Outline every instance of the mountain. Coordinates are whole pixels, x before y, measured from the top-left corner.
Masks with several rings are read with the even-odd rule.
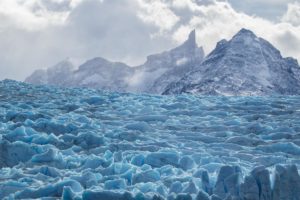
[[[166,94],[196,93],[206,95],[270,95],[285,94],[289,95],[300,94],[300,68],[296,59],[290,58],[283,58],[279,51],[267,41],[258,37],[250,30],[242,29],[230,41],[222,40],[217,43],[216,47],[204,60],[204,53],[202,47],[198,47],[196,41],[196,35],[195,30],[191,32],[187,40],[181,45],[176,48],[161,53],[148,56],[146,62],[142,65],[133,67],[119,62],[112,62],[100,57],[89,60],[76,69],[68,60],[59,63],[53,67],[46,70],[38,70],[26,79],[26,82],[36,84],[45,84],[72,87],[86,87],[113,91],[143,93]]]
[[[183,44],[176,48],[169,51],[166,51],[160,54],[151,55],[147,57],[147,61],[142,65],[136,68],[134,76],[134,80],[138,79],[139,81],[132,85],[133,91],[142,92],[148,92],[152,93],[161,94],[166,88],[169,84],[175,81],[179,81],[182,76],[184,72],[192,70],[196,63],[201,63],[204,57],[204,52],[202,47],[198,47],[196,41],[196,34],[194,29],[189,35],[187,40]]]
[[[78,70],[77,70],[72,73],[72,77],[69,82],[67,86],[77,86],[94,88],[107,90],[112,91],[121,91],[123,92],[127,90],[127,80],[132,76],[134,69],[123,63],[117,62],[111,62],[103,58],[98,57],[88,61],[80,66]]]
[[[175,81],[168,85],[163,94],[170,94],[193,93],[208,95],[276,95],[280,94],[291,95],[300,94],[300,68],[296,59],[290,58],[283,58],[279,51],[267,41],[258,37],[250,30],[242,29],[229,41],[223,40],[219,42],[214,50],[207,56],[203,62],[191,70],[186,72],[179,81]]]
[[[71,62],[68,59],[61,62],[60,62],[54,66],[47,69],[48,70],[39,69],[41,70],[36,70],[32,75],[27,78],[26,78],[25,82],[31,83],[34,84],[46,84],[59,85],[63,86],[68,85],[69,81],[70,81],[72,72],[75,68]]]
[[[167,86],[173,82],[179,81],[184,73],[192,70],[196,63],[201,63],[204,57],[204,52],[202,48],[197,46],[196,39],[196,34],[193,30],[189,35],[188,39],[181,45],[174,49],[157,54],[148,56],[146,62],[142,65],[133,67],[119,62],[112,62],[100,57],[92,59],[79,66],[77,70],[74,69],[68,61],[64,61],[46,70],[37,70],[24,81],[28,83],[55,85],[73,87],[85,87],[115,91],[145,93],[151,93],[160,94],[165,91]]]
[[[56,65],[45,70],[37,70],[30,76],[26,78],[25,82],[34,84],[38,84],[55,85],[67,87],[87,87],[99,89],[103,89],[113,91],[126,91],[127,85],[127,81],[133,73],[133,68],[123,63],[117,62],[111,62],[103,58],[98,57],[87,61],[76,69],[75,68],[70,61],[66,60],[61,62]]]

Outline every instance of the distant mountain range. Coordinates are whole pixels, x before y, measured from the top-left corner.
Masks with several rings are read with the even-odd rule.
[[[260,95],[283,94],[300,94],[300,68],[296,60],[291,58],[283,58],[278,50],[265,40],[257,37],[254,33],[246,29],[242,29],[229,41],[223,40],[219,42],[216,47],[205,59],[202,63],[198,65],[192,70],[186,73],[181,79],[170,84],[167,88],[164,94],[193,93],[216,95]]]
[[[46,70],[37,70],[30,76],[24,82],[35,84],[45,84],[72,87],[87,87],[106,90],[124,92],[152,93],[159,94],[163,93],[169,84],[180,80],[185,72],[190,71],[199,63],[203,62],[204,52],[202,48],[197,46],[196,41],[195,31],[191,31],[187,40],[183,44],[176,48],[162,53],[148,56],[146,61],[143,65],[132,67],[120,62],[112,62],[100,57],[89,60],[76,69],[75,68],[70,61],[63,61],[54,66],[49,68]]]
[[[258,37],[250,30],[242,29],[229,41],[223,40],[217,43],[216,47],[205,59],[203,48],[197,46],[196,41],[195,31],[191,32],[188,39],[180,46],[174,49],[159,54],[148,56],[146,62],[141,66],[131,67],[123,63],[115,62],[111,62],[102,58],[95,58],[86,62],[77,69],[68,61],[64,61],[46,70],[37,70],[24,81],[35,84],[47,84],[71,87],[88,87],[113,91],[145,93],[164,94],[174,94],[189,93],[209,95],[279,95],[281,94],[292,95],[300,94],[300,68],[296,59],[290,58],[283,58],[278,50],[267,41]]]

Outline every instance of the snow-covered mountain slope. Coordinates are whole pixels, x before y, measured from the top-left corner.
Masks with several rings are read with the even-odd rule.
[[[200,64],[204,57],[204,52],[202,48],[197,46],[196,39],[196,34],[194,29],[189,35],[188,39],[180,46],[174,49],[158,54],[148,56],[146,63],[136,68],[130,90],[140,92],[148,92],[152,93],[161,94],[166,88],[166,86],[175,81],[179,81],[183,73],[187,71],[192,70],[196,63]]]
[[[40,69],[42,70],[36,70],[32,75],[27,78],[26,78],[25,82],[31,83],[34,84],[48,84],[64,86],[69,84],[68,83],[70,82],[72,73],[75,68],[72,63],[68,60],[65,60],[61,62],[52,67],[51,67],[46,70]]]
[[[113,91],[121,91],[140,92],[161,94],[171,82],[177,81],[181,78],[183,73],[192,69],[195,63],[201,63],[204,57],[204,53],[202,48],[197,46],[196,41],[195,31],[192,31],[187,40],[180,46],[174,49],[158,54],[148,56],[146,62],[142,65],[134,67],[130,67],[123,63],[115,62],[111,62],[102,58],[95,58],[86,62],[77,69],[79,70],[66,70],[70,64],[69,62],[63,62],[47,70],[37,70],[24,81],[35,84],[46,84],[64,86],[88,87]],[[62,69],[58,70],[60,66]],[[66,66],[62,65],[66,63]]]
[[[128,86],[128,80],[133,75],[134,69],[123,63],[115,62],[111,62],[103,58],[98,57],[87,61],[76,69],[73,66],[70,61],[63,61],[59,63],[53,67],[51,67],[46,70],[37,70],[30,76],[26,78],[25,82],[35,84],[44,84],[61,86],[70,87],[87,87],[107,90],[114,91],[126,91]]]
[[[283,58],[278,50],[265,40],[257,37],[254,33],[246,29],[242,29],[229,41],[223,40],[218,43],[216,47],[206,58],[201,65],[196,66],[195,68],[184,75],[181,80],[171,83],[163,94],[193,93],[215,95],[263,95],[286,94],[300,94],[300,68],[296,60],[291,58]]]
[[[123,63],[117,62],[111,62],[105,59],[101,58],[95,58],[88,61],[79,67],[79,69],[73,72],[71,80],[69,82],[68,86],[80,86],[94,88],[107,90],[112,91],[126,91],[128,86],[128,81],[134,72],[133,68]]]
[[[298,171],[300,164],[300,96],[228,97],[188,95],[151,95],[114,93],[84,88],[60,88],[49,86],[38,86],[6,80],[0,82],[0,199],[6,200],[23,199],[99,200],[260,200],[300,200],[300,177]]]

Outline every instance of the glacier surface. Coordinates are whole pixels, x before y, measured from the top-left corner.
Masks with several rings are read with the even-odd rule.
[[[246,200],[300,200],[300,179],[298,170],[300,163],[300,96],[249,97],[224,97],[187,95],[169,96],[162,96],[121,93],[114,93],[90,89],[70,89],[47,86],[38,86],[7,80],[0,82],[0,199],[48,199],[109,200],[221,200],[225,199]]]

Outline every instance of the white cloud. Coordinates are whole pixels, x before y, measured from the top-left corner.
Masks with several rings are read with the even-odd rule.
[[[284,56],[291,56],[300,59],[300,51],[296,44],[299,44],[300,38],[300,28],[289,23],[284,22],[274,22],[258,17],[245,14],[234,10],[228,2],[217,2],[207,5],[198,4],[192,9],[190,9],[193,14],[188,23],[182,25],[174,32],[173,37],[179,44],[184,41],[190,30],[195,29],[197,30],[197,40],[204,48],[206,53],[208,53],[215,47],[216,43],[222,39],[229,39],[238,31],[242,28],[246,28],[254,31],[257,35],[266,39],[279,48]]]
[[[172,0],[172,5],[174,8],[181,9],[188,9],[193,10],[196,6],[195,2],[188,0],[174,0],[173,2]]]
[[[146,23],[138,16],[137,11],[142,9],[138,3],[131,0],[107,0],[103,1],[99,0],[85,0],[80,2],[73,8],[70,7],[68,11],[56,11],[52,10],[47,12],[63,13],[67,12],[67,17],[61,24],[48,23],[47,15],[38,16],[35,11],[31,11],[32,5],[10,4],[10,5],[17,9],[12,9],[6,4],[11,10],[7,16],[10,20],[0,18],[0,25],[3,20],[8,23],[0,32],[0,52],[1,56],[0,65],[0,79],[7,78],[12,78],[22,80],[31,73],[35,69],[48,67],[63,59],[70,57],[82,62],[88,59],[99,56],[113,60],[124,61],[133,64],[139,64],[143,62],[148,54],[160,51],[162,49],[170,48],[172,43],[171,40],[163,36],[152,38],[150,37],[161,30],[155,23]],[[20,24],[15,22],[13,11],[21,8],[26,14],[30,14],[30,20],[22,20],[23,16],[19,13],[16,17],[20,20]],[[43,4],[48,10],[50,10],[49,5]],[[42,2],[37,0],[35,3]],[[41,17],[43,20],[39,21]]]
[[[179,17],[173,13],[173,11],[169,8],[167,4],[160,0],[137,0],[140,6],[141,10],[138,11],[138,15],[144,22],[153,24],[160,28],[160,31],[163,31],[172,29],[177,22],[179,21]]]
[[[281,21],[274,21],[244,13],[233,8],[229,2],[234,0],[111,0],[0,0],[0,79],[11,78],[22,80],[35,69],[48,67],[67,57],[72,57],[79,61],[83,61],[97,56],[101,56],[109,59],[129,62],[129,64],[138,64],[143,62],[147,55],[169,49],[184,41],[192,29],[197,29],[197,42],[204,47],[207,54],[215,47],[218,41],[224,38],[229,40],[240,28],[247,28],[252,30],[259,36],[268,40],[278,48],[286,56],[292,56],[300,59],[300,30],[299,21],[296,17],[299,10],[299,4],[289,4],[288,8]],[[272,1],[275,7],[282,5],[283,0]],[[271,1],[267,0],[264,4],[272,5]],[[259,0],[255,0],[259,5]]]
[[[7,29],[13,27],[29,30],[40,30],[45,28],[49,25],[60,25],[64,23],[69,13],[70,0],[10,0],[0,0],[0,17],[1,23],[0,27],[3,31],[3,29]],[[61,10],[57,9],[60,8]]]
[[[283,16],[282,21],[290,23],[296,26],[300,26],[300,3],[294,2],[296,3],[292,3],[288,4],[288,9],[285,15]]]
[[[236,10],[238,10],[245,13],[249,15],[262,17],[274,22],[279,22],[281,18],[281,17],[286,11],[288,3],[296,2],[294,1],[296,0],[227,0],[233,7]]]

